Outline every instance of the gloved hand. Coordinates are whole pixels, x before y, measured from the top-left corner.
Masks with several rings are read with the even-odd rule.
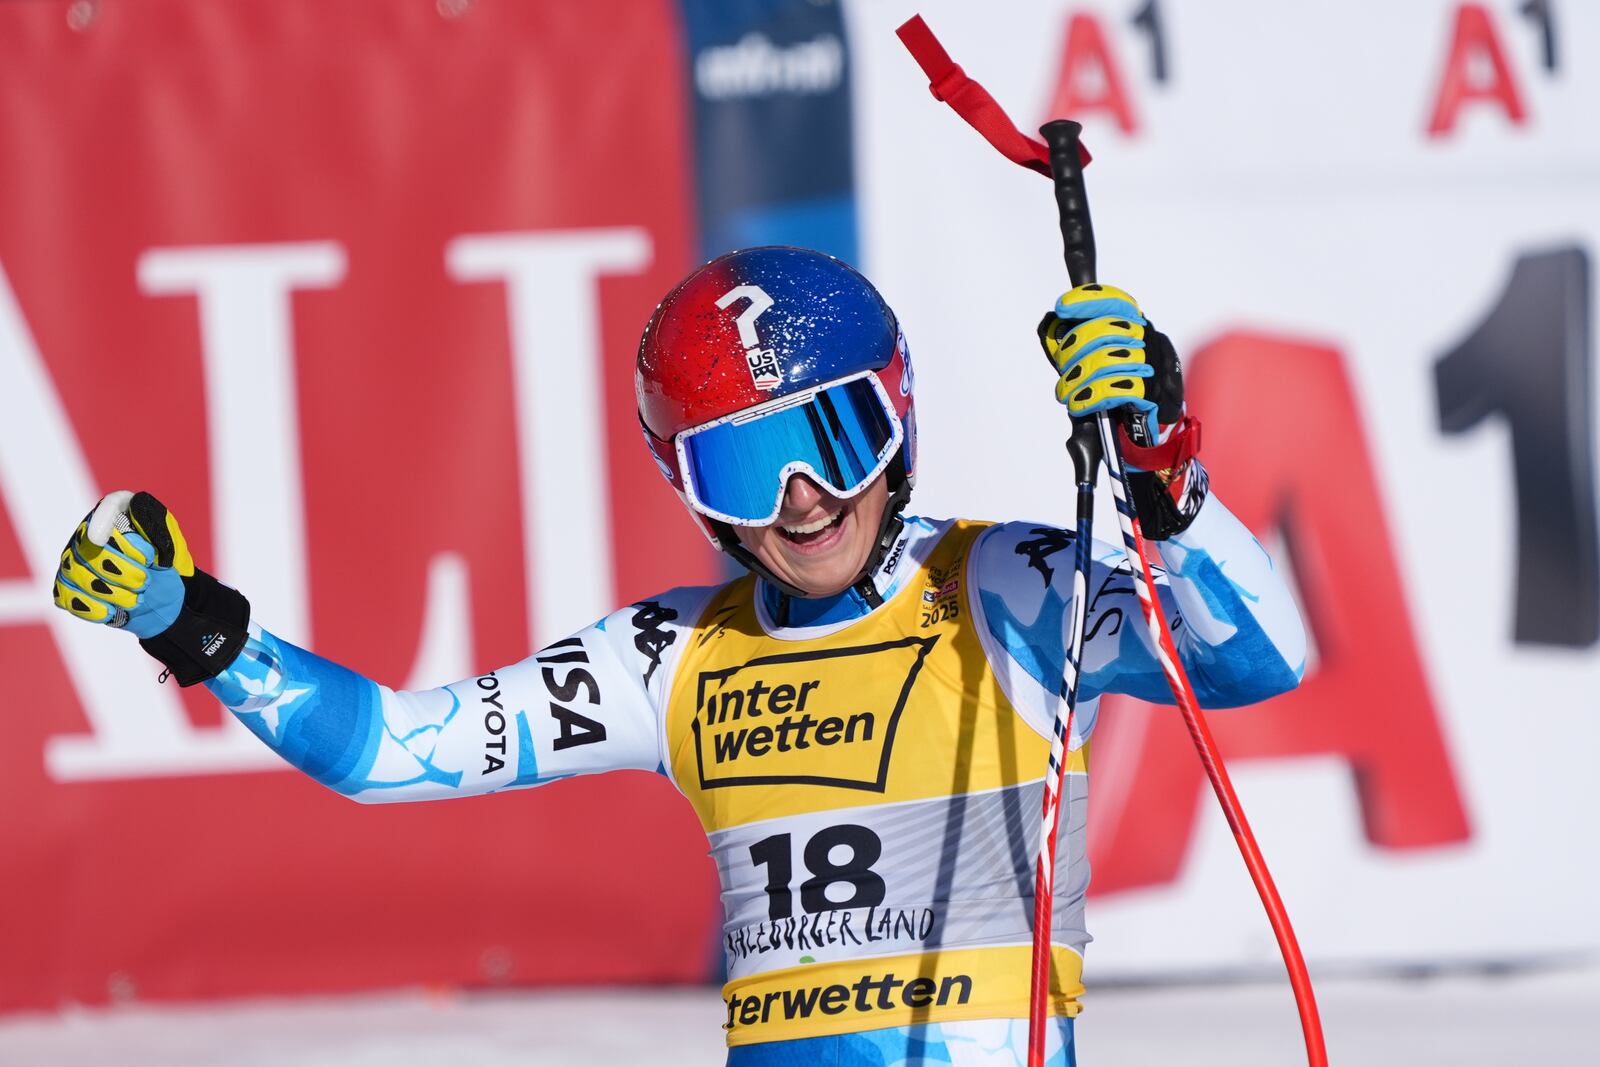
[[[1059,375],[1055,395],[1074,418],[1090,417],[1103,411],[1116,411],[1134,438],[1147,446],[1159,438],[1159,426],[1176,424],[1182,419],[1184,406],[1181,367],[1170,341],[1147,322],[1135,300],[1122,290],[1093,283],[1068,291],[1042,319],[1037,331],[1047,356]]]
[[[82,619],[132,631],[146,651],[164,664],[183,687],[217,676],[232,663],[248,637],[249,604],[244,596],[196,567],[176,519],[150,493],[121,491],[106,495],[78,527],[62,555],[54,583],[54,604]]]
[[[1188,527],[1206,496],[1209,481],[1195,457],[1199,447],[1199,421],[1186,415],[1181,364],[1169,339],[1150,324],[1130,294],[1111,286],[1090,283],[1065,293],[1039,323],[1038,334],[1047,357],[1058,374],[1056,396],[1073,418],[1089,418],[1106,411],[1118,419],[1131,492],[1145,536],[1162,540]]]

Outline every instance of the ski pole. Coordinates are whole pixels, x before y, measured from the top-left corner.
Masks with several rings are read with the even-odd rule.
[[[1200,758],[1264,906],[1283,955],[1300,1016],[1309,1065],[1325,1067],[1327,1059],[1314,992],[1294,931],[1190,684],[1156,595],[1145,540],[1134,508],[1114,422],[1102,411],[1092,422],[1108,470],[1125,551],[1137,595],[1157,656]],[[1095,253],[1078,143],[1081,125],[1067,120],[1055,120],[1039,130],[1048,145],[1067,268],[1074,287],[1095,282]],[[1054,840],[1059,811],[1047,782],[1046,801],[1048,840],[1041,845],[1040,890],[1036,893],[1033,994],[1030,1004],[1029,1067],[1043,1067],[1043,1024],[1049,972],[1049,910],[1038,903],[1049,892],[1044,858],[1047,845],[1053,871]],[[1089,486],[1084,486],[1084,445],[1075,443],[1091,422],[1078,419],[1069,441],[1078,483],[1078,571],[1074,578],[1073,651],[1066,676],[1069,691],[1064,704],[1067,729],[1075,709],[1079,654],[1086,611],[1083,595],[1089,566],[1088,531],[1082,516],[1092,514],[1093,464],[1089,462]],[[1062,771],[1057,767],[1054,741],[1049,781],[1059,790]],[[1041,951],[1045,986],[1040,989]],[[1040,936],[1041,915],[1045,934]]]
[[[1068,444],[1079,486],[1073,617],[1045,787],[1044,812],[1036,888],[1030,1007],[1029,1067],[1042,1067],[1043,1034],[1049,987],[1051,900],[1060,788],[1077,696],[1089,569],[1094,485],[1102,452],[1111,472],[1119,521],[1138,599],[1165,675],[1273,927],[1293,987],[1311,1067],[1326,1067],[1326,1052],[1313,990],[1295,935],[1179,659],[1165,619],[1156,601],[1143,536],[1132,506],[1114,423],[1102,413],[1094,421],[1076,420]],[[1067,267],[1075,285],[1093,282],[1094,246],[1081,170],[1089,157],[1077,141],[1081,127],[1071,122],[1050,123],[1041,130],[1050,147],[1020,133],[991,95],[954,62],[918,14],[901,25],[896,32],[928,78],[931,94],[951,107],[1007,159],[1054,178]]]
[[[1075,420],[1066,448],[1073,463],[1076,487],[1075,566],[1073,581],[1071,625],[1065,658],[1061,697],[1053,725],[1049,762],[1044,785],[1041,828],[1035,875],[1035,900],[1030,983],[1028,1067],[1042,1067],[1050,991],[1053,887],[1061,792],[1065,776],[1066,753],[1077,702],[1088,599],[1087,590],[1092,561],[1094,495],[1104,444],[1095,424],[1109,421],[1102,413],[1093,420]],[[1089,284],[1095,280],[1095,250],[1085,194],[1078,142],[1079,126],[1075,123],[1051,123],[1071,128],[1055,139],[1047,137],[1068,269],[1074,284]],[[1059,153],[1072,152],[1071,166],[1057,160]]]

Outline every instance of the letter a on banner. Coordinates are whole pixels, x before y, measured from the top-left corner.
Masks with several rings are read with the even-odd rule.
[[[1137,126],[1125,81],[1097,16],[1085,12],[1072,15],[1065,32],[1058,78],[1047,115],[1053,118],[1070,118],[1080,121],[1094,112],[1106,112],[1124,134],[1135,134]]]
[[[1192,405],[1208,414],[1204,461],[1219,483],[1226,483],[1228,507],[1259,536],[1278,530],[1287,546],[1319,658],[1299,688],[1245,712],[1213,718],[1212,730],[1230,761],[1331,754],[1347,761],[1368,840],[1388,848],[1414,848],[1462,841],[1470,831],[1409,616],[1354,395],[1339,352],[1329,347],[1235,332],[1196,352],[1185,375]],[[1107,697],[1098,721],[1095,751],[1103,794],[1091,808],[1091,858],[1098,892],[1165,883],[1176,878],[1191,837],[1205,782],[1188,737],[1168,710],[1121,697]],[[1339,442],[1337,471],[1330,470],[1330,443]],[[1308,395],[1319,399],[1310,410],[1297,400]]]
[[[1474,102],[1498,104],[1513,125],[1525,123],[1526,115],[1519,90],[1488,11],[1478,3],[1460,5],[1456,12],[1450,47],[1440,79],[1427,129],[1430,137],[1442,137],[1454,131],[1462,106]]]

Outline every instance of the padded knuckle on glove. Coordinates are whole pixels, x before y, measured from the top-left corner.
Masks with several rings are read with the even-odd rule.
[[[1075,416],[1092,414],[1108,408],[1143,401],[1145,396],[1142,376],[1148,373],[1148,368],[1118,365],[1085,384],[1073,383],[1066,380],[1065,376],[1057,382],[1055,393],[1057,401],[1068,407],[1069,413]]]
[[[1059,375],[1055,390],[1056,399],[1076,417],[1124,404],[1144,401],[1146,394],[1143,380],[1155,372],[1146,361],[1143,323],[1127,318],[1102,317],[1084,322],[1072,323],[1058,319],[1041,324],[1040,336],[1047,355]]]
[[[58,571],[53,587],[53,601],[55,606],[89,622],[103,622],[109,619],[112,613],[111,607],[63,578],[62,572]]]
[[[63,554],[62,570],[89,591],[122,607],[131,607],[136,599],[136,594],[148,585],[148,574],[142,567],[108,547],[95,546],[85,541],[77,541]]]
[[[123,582],[136,589],[148,578],[144,568],[154,565],[155,553],[149,542],[137,534],[131,532],[115,531],[104,548],[124,558],[112,561],[121,570],[127,572],[128,578]],[[85,541],[87,548],[98,552],[102,549]]]
[[[1134,298],[1125,291],[1113,286],[1095,283],[1076,287],[1064,294],[1058,299],[1055,310],[1057,317],[1069,320],[1082,320],[1109,316],[1131,318],[1143,325],[1144,319],[1142,312]]]
[[[1108,316],[1080,322],[1057,319],[1040,334],[1047,356],[1055,368],[1064,374],[1072,374],[1074,366],[1107,350],[1127,349],[1125,356],[1142,363],[1145,338],[1145,323],[1126,318]]]

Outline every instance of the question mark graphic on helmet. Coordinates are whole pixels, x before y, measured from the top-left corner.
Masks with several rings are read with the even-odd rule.
[[[783,374],[777,362],[775,349],[762,350],[756,328],[756,321],[760,315],[772,307],[774,301],[761,287],[751,284],[744,284],[731,289],[716,301],[718,309],[726,309],[741,298],[749,301],[748,305],[735,319],[753,381],[757,388],[769,391],[782,384]]]

